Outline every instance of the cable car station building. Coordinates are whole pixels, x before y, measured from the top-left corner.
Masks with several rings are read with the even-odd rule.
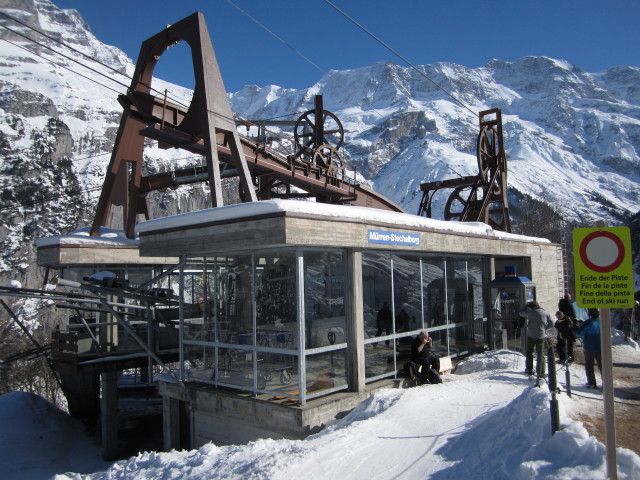
[[[535,281],[537,299],[543,305],[556,303],[558,296],[558,246],[543,240],[495,231],[483,223],[446,222],[382,210],[287,200],[279,200],[229,206],[139,223],[140,254],[146,257],[171,255],[180,258],[180,382],[159,380],[165,407],[165,447],[180,447],[180,438],[188,436],[193,447],[211,440],[225,444],[243,442],[262,437],[304,438],[341,413],[349,410],[375,390],[400,377],[403,364],[408,360],[410,340],[424,329],[434,338],[434,351],[442,356],[458,356],[498,346],[503,326],[499,319],[489,320],[496,299],[490,298],[491,279],[514,266]],[[377,324],[377,314],[386,302],[393,313],[389,330]]]

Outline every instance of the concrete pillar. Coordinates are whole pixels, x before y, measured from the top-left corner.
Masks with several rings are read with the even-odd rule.
[[[165,390],[163,394],[163,449],[166,451],[191,449],[193,444],[192,433],[192,418],[191,411],[192,403],[178,398],[172,397]]]
[[[102,456],[104,460],[113,460],[118,458],[118,409],[117,384],[118,372],[105,372],[101,374],[101,397],[100,401],[101,411],[101,434]]]
[[[179,415],[177,411],[177,401],[167,395],[163,395],[163,451],[169,451],[179,448],[179,429],[177,423],[178,423]]]
[[[362,251],[355,249],[347,249],[346,268],[346,283],[347,287],[346,296],[346,308],[348,335],[348,350],[347,354],[348,368],[348,378],[349,390],[353,392],[365,392],[365,364],[364,331],[363,295],[362,282]]]
[[[117,348],[119,342],[118,333],[118,326],[117,321],[111,313],[99,313],[100,322],[104,324],[100,329],[99,341],[101,347],[104,352],[113,351]],[[107,301],[111,302],[115,302],[119,301],[117,296],[108,295]]]

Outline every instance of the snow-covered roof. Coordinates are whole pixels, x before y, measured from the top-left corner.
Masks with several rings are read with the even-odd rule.
[[[91,245],[114,246],[138,246],[140,242],[136,239],[128,239],[122,230],[117,230],[104,227],[100,227],[99,236],[90,236],[91,227],[85,227],[69,234],[40,238],[36,239],[35,244],[37,248],[60,245]]]
[[[306,201],[277,199],[247,203],[243,203],[208,209],[177,215],[155,219],[140,223],[136,227],[136,232],[140,234],[151,233],[163,230],[185,228],[225,221],[279,213],[285,213],[315,215],[323,217],[339,218],[345,221],[362,221],[377,224],[383,223],[410,228],[426,228],[446,232],[489,236],[512,240],[520,240],[538,243],[550,243],[549,240],[535,237],[528,237],[494,230],[488,225],[481,222],[461,222],[438,220],[415,215],[365,207],[327,204]]]
[[[341,205],[334,205],[305,201],[276,199],[272,200],[236,204],[159,218],[139,223],[136,227],[136,233],[152,233],[159,230],[194,227],[205,224],[279,213],[295,213],[342,219],[346,221],[362,221],[374,224],[384,223],[409,228],[425,228],[444,232],[490,236],[508,240],[517,240],[538,243],[550,243],[548,239],[518,235],[494,230],[489,225],[479,222],[459,222],[438,220],[409,214],[371,208]],[[50,246],[69,245],[130,246],[135,247],[139,246],[139,239],[128,239],[122,230],[100,227],[99,236],[90,236],[91,227],[86,227],[65,235],[60,235],[36,239],[35,246],[39,248]]]

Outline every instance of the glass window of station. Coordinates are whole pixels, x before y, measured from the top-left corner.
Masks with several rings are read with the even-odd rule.
[[[291,248],[216,256],[188,258],[182,273],[183,326],[182,331],[182,379],[303,401],[347,388],[347,349],[356,343],[347,337],[345,251],[341,249],[323,249]],[[388,252],[366,251],[362,253],[362,282],[364,317],[365,373],[367,382],[396,375],[410,354],[410,341],[424,328],[434,337],[434,350],[441,355],[457,355],[486,347],[486,320],[484,312],[483,287],[486,282],[486,260],[481,257],[434,257],[423,255],[400,255]],[[379,313],[385,303],[389,312],[384,323]]]
[[[346,356],[347,342],[346,337],[344,253],[340,251],[289,249],[233,255],[190,258],[183,270],[183,378],[260,393],[269,393],[278,397],[304,400],[347,388]]]
[[[488,346],[488,329],[483,296],[483,286],[487,284],[487,260],[482,257],[467,257],[416,255],[401,255],[385,252],[364,252],[362,261],[365,334],[365,374],[368,381],[384,378],[402,369],[411,354],[411,342],[421,330],[428,331],[433,340],[433,352],[440,356],[458,356],[471,352],[482,350]]]

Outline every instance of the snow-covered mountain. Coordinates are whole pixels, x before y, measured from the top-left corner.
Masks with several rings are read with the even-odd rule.
[[[585,222],[600,218],[617,223],[624,217],[637,212],[640,204],[640,86],[640,69],[633,67],[616,67],[597,74],[585,72],[565,61],[541,57],[527,57],[512,63],[495,60],[478,69],[443,63],[421,66],[417,70],[383,62],[365,68],[330,72],[308,90],[294,91],[271,86],[261,88],[249,86],[230,96],[235,111],[248,118],[271,118],[311,108],[312,95],[322,92],[326,108],[338,116],[346,129],[345,152],[350,165],[372,181],[376,189],[412,212],[417,212],[420,199],[420,182],[477,174],[476,141],[478,129],[477,112],[496,107],[502,109],[510,188],[558,205],[565,217]]]
[[[361,179],[414,214],[421,200],[420,182],[477,174],[476,145],[479,111],[496,107],[502,110],[511,194],[516,198],[526,195],[551,204],[568,220],[585,223],[603,218],[609,225],[626,224],[633,215],[638,216],[640,201],[640,68],[619,66],[597,73],[584,72],[567,61],[529,56],[512,63],[495,60],[478,69],[443,63],[421,66],[416,70],[383,62],[364,68],[330,72],[308,89],[296,90],[273,86],[250,86],[229,95],[233,110],[243,118],[254,120],[286,117],[295,120],[302,112],[313,108],[313,95],[322,93],[325,107],[340,119],[345,129],[344,156],[349,168],[357,171]],[[24,286],[37,288],[33,241],[37,237],[64,233],[90,224],[122,110],[115,98],[129,86],[134,61],[117,48],[100,43],[76,10],[61,10],[47,0],[3,0],[0,12],[0,113],[0,284],[19,279]],[[203,162],[201,158],[181,151],[160,149],[150,141],[145,151],[147,173]],[[160,194],[153,215],[159,216],[207,206],[206,191],[197,196],[180,189]],[[169,90],[175,98],[189,99],[191,91],[155,79],[153,86],[157,91]],[[433,211],[441,215],[446,192]]]

